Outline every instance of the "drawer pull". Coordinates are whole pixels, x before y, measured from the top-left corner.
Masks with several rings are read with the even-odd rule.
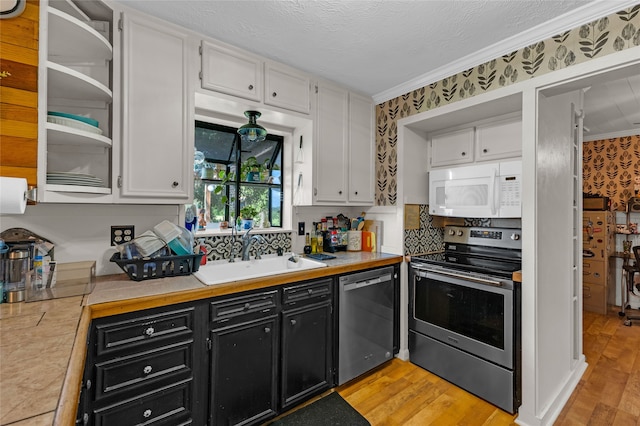
[[[313,292],[313,289],[308,289],[308,293],[310,296]]]
[[[297,321],[295,319],[291,319],[290,321],[291,325],[296,325]]]
[[[155,332],[155,331],[153,327],[149,327],[145,330],[144,334],[148,336],[152,336]]]
[[[264,333],[270,333],[271,329],[269,327],[265,327],[264,331],[266,332]]]
[[[143,412],[143,416],[144,418],[148,418],[151,417],[152,413],[153,412],[149,409],[148,409]]]
[[[251,307],[250,303],[245,303],[244,308],[245,311],[248,311]]]
[[[152,366],[148,365],[143,368],[143,373],[146,375],[150,374],[152,371]]]

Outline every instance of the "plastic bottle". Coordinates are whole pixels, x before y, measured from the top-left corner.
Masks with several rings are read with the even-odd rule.
[[[207,251],[206,246],[204,242],[204,239],[199,239],[199,247],[200,253],[204,254],[205,255],[201,258],[200,265],[206,265],[207,259]]]
[[[310,254],[311,252],[310,240],[310,236],[309,233],[306,233],[305,240],[304,253],[306,254]]]
[[[34,269],[34,273],[33,286],[36,289],[41,289],[43,285],[43,260],[41,255],[37,255],[34,259],[33,265]]]

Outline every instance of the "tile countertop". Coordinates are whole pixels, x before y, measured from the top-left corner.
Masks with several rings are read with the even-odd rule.
[[[336,259],[324,261],[329,267],[208,286],[204,285],[193,276],[177,277],[134,282],[124,274],[99,278],[93,291],[88,295],[30,303],[0,304],[0,425],[10,424],[14,426],[67,425],[74,424],[80,385],[85,356],[85,344],[91,319],[133,311],[261,288],[398,263],[403,260],[402,256],[379,253],[357,252],[339,252]]]

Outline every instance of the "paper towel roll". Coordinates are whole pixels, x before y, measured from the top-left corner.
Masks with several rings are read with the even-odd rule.
[[[27,202],[27,196],[26,196],[28,188],[26,179],[22,178],[0,177],[0,214],[24,214]]]

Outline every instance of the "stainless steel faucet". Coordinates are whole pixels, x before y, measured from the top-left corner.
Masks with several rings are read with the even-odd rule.
[[[249,251],[252,243],[256,241],[261,242],[267,244],[266,240],[260,235],[250,235],[250,231],[254,228],[250,228],[242,237],[242,252],[241,250],[242,257],[242,261],[246,261],[250,260],[250,256]],[[257,253],[256,259],[260,259],[260,252]]]
[[[231,262],[235,262],[235,240],[236,228],[234,224],[231,228],[231,237],[230,254],[228,262],[233,263]]]

